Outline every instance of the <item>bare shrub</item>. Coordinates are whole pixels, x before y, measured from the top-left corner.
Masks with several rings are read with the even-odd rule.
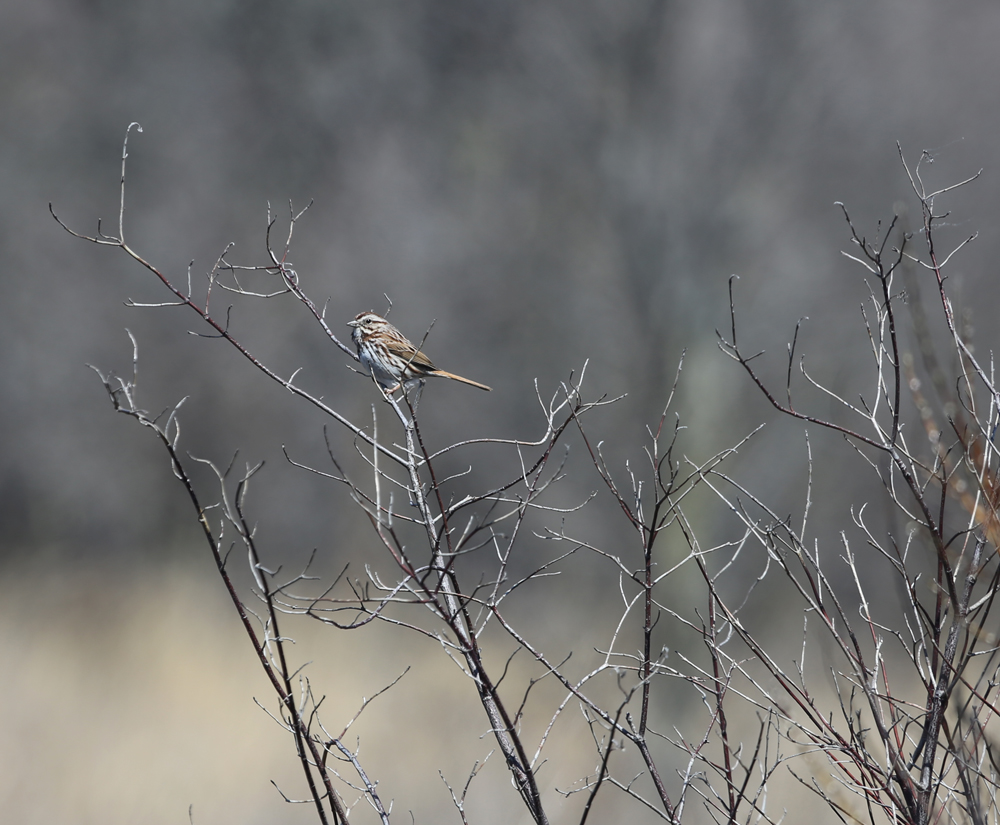
[[[356,360],[354,348],[339,339],[288,258],[300,212],[290,210],[286,237],[274,243],[275,218],[269,216],[265,262],[254,265],[233,264],[227,247],[200,286],[175,280],[129,246],[125,238],[125,150],[117,234],[72,235],[123,251],[168,289],[170,300],[142,306],[190,310],[265,376],[329,418],[328,455],[295,465],[342,489],[371,528],[373,550],[388,567],[371,564],[362,577],[283,574],[258,543],[247,508],[247,488],[260,466],[240,468],[186,455],[180,448],[179,404],[157,416],[143,410],[134,371],[126,378],[98,372],[116,410],[146,426],[162,444],[190,500],[219,573],[278,700],[273,716],[291,735],[316,816],[324,823],[394,816],[377,778],[345,736],[356,719],[325,720],[321,696],[292,654],[282,628],[291,617],[309,617],[337,632],[356,631],[374,622],[433,639],[467,678],[512,784],[532,822],[547,823],[550,795],[539,780],[561,718],[578,713],[583,723],[560,728],[577,751],[587,751],[592,770],[560,794],[579,801],[570,816],[586,823],[599,797],[617,793],[616,809],[666,821],[777,822],[789,817],[789,775],[815,794],[817,806],[843,822],[996,822],[997,753],[994,744],[998,640],[991,614],[1000,584],[996,431],[1000,409],[991,361],[978,361],[948,298],[944,270],[957,248],[941,255],[934,244],[940,197],[967,183],[928,192],[921,176],[925,159],[904,167],[923,217],[916,239],[899,231],[896,217],[869,242],[847,217],[853,261],[863,269],[871,293],[862,330],[870,345],[867,394],[852,402],[813,377],[796,357],[798,329],[789,346],[785,388],[772,390],[738,335],[737,307],[730,281],[730,328],[719,341],[781,415],[840,435],[879,482],[899,526],[885,534],[869,527],[862,505],[837,538],[810,530],[811,480],[825,469],[811,458],[804,510],[795,520],[781,516],[747,484],[727,474],[724,463],[753,433],[701,463],[686,458],[678,443],[684,429],[671,408],[682,372],[680,365],[660,420],[647,432],[645,467],[611,468],[593,434],[593,416],[616,399],[586,397],[582,371],[554,389],[536,391],[542,434],[531,440],[480,438],[441,445],[428,443],[418,424],[419,391],[389,395],[379,387],[371,424],[357,423],[261,360],[212,307],[219,290],[241,300],[295,299],[316,322],[330,344]],[[550,580],[588,555],[604,563],[623,606],[606,637],[597,627],[582,665],[509,605],[526,589],[531,601],[551,599]],[[611,548],[573,532],[565,517],[578,508],[555,503],[551,494],[565,471],[561,445],[572,437],[584,444],[592,470],[620,513],[620,539]],[[746,607],[763,588],[789,611],[802,611],[801,647],[774,647]],[[696,494],[738,526],[720,542],[704,545],[685,509]],[[924,277],[932,277],[947,336],[941,359],[914,291]],[[792,402],[797,367],[805,383],[834,400],[838,416],[816,417]],[[522,575],[512,559],[530,531],[557,549]],[[696,609],[679,608],[663,596],[667,581],[683,574],[700,583]],[[229,546],[234,540],[246,550],[253,587],[243,593],[230,573]],[[653,709],[680,693],[701,707],[655,726]],[[460,821],[468,822],[467,795],[483,765],[475,763],[461,789],[445,783]],[[913,314],[921,362],[906,354],[899,329],[900,311]],[[858,560],[863,553],[881,558],[888,580],[867,581]],[[338,455],[354,447],[368,470],[363,480],[351,477]],[[701,654],[668,650],[660,640],[686,634],[699,640]],[[212,469],[215,492],[200,490],[191,473],[198,462]],[[687,551],[670,560],[659,549],[669,532]],[[475,465],[484,484],[442,467]],[[882,597],[890,586],[905,595],[898,611]],[[510,667],[516,654],[533,662],[530,673]],[[910,304],[898,284],[909,268]],[[409,691],[401,678],[382,689]],[[918,376],[933,375],[931,396]],[[421,754],[399,754],[417,764]]]

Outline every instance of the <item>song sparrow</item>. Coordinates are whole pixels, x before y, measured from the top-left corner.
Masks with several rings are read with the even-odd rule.
[[[463,377],[438,369],[424,353],[420,351],[393,325],[383,318],[370,311],[361,313],[346,325],[352,327],[352,339],[357,348],[361,364],[375,379],[382,386],[392,393],[400,387],[420,380],[427,376],[445,377],[489,391],[490,387]]]

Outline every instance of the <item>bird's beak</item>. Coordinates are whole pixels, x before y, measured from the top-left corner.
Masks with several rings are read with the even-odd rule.
[[[357,320],[354,320],[347,322],[346,326],[352,327],[356,327],[360,324]]]

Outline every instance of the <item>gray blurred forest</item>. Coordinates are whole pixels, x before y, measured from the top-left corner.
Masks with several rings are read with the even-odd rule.
[[[198,319],[177,309],[131,309],[123,301],[167,301],[163,287],[126,256],[72,239],[51,219],[48,203],[77,231],[116,225],[122,139],[130,121],[143,125],[130,139],[126,231],[133,248],[181,281],[190,260],[198,279],[231,241],[234,262],[261,263],[267,210],[316,201],[297,226],[291,257],[309,295],[323,302],[336,332],[360,310],[384,311],[414,339],[435,322],[425,346],[441,367],[493,385],[490,395],[441,381],[427,387],[421,409],[428,438],[538,437],[536,380],[546,395],[586,361],[590,394],[629,395],[591,424],[614,468],[641,455],[646,426],[658,418],[683,349],[687,349],[677,408],[685,425],[683,452],[704,458],[769,422],[728,468],[788,513],[801,508],[805,461],[803,429],[779,420],[735,364],[718,351],[715,331],[729,326],[727,279],[733,272],[746,347],[767,350],[764,373],[782,382],[786,345],[800,316],[808,316],[798,343],[812,370],[840,392],[857,395],[866,349],[859,308],[868,295],[860,269],[842,256],[850,235],[837,201],[845,202],[859,231],[872,235],[900,209],[918,210],[897,154],[934,153],[928,177],[944,185],[986,169],[980,180],[955,195],[942,243],[981,233],[950,270],[958,310],[972,309],[978,352],[993,349],[999,233],[1000,6],[988,0],[847,2],[342,0],[288,2],[11,0],[0,9],[0,158],[4,299],[0,305],[2,460],[0,464],[0,637],[4,661],[0,804],[7,822],[182,823],[215,823],[312,822],[312,809],[286,806],[270,780],[292,797],[305,797],[290,741],[252,700],[271,700],[166,459],[150,435],[114,412],[90,365],[126,373],[131,366],[130,328],[139,343],[141,392],[151,410],[190,396],[182,411],[186,450],[225,463],[233,453],[267,464],[251,502],[267,554],[295,566],[317,547],[327,573],[366,555],[366,524],[344,494],[285,463],[281,445],[300,458],[323,457],[323,417],[264,379],[224,343],[190,335]],[[474,698],[442,685],[439,706],[397,719],[373,715],[363,739],[383,793],[420,822],[458,821],[437,770],[460,784],[470,765],[442,751],[435,716],[450,707],[455,731],[485,729]],[[285,375],[302,367],[302,381],[343,413],[365,421],[376,395],[293,300],[240,305],[232,328]],[[348,716],[386,681],[375,651],[414,660],[416,678],[434,681],[449,664],[437,649],[387,635],[345,639],[305,625],[299,633],[325,651],[313,674]],[[835,534],[875,484],[839,439],[818,436],[814,448],[827,470],[815,491],[817,532]],[[585,613],[612,598],[597,579],[573,584],[594,598],[549,604],[538,620],[558,626],[570,649]],[[578,501],[600,485],[572,453],[564,501]],[[610,541],[620,526],[601,515],[599,504],[579,529]],[[422,776],[388,757],[421,748]],[[831,402],[807,392],[801,400],[822,415]],[[701,528],[711,534],[721,516],[697,512]]]

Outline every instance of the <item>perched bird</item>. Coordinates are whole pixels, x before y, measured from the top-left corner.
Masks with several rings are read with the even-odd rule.
[[[429,376],[446,377],[488,391],[490,387],[463,377],[438,369],[425,354],[417,349],[396,327],[380,316],[370,311],[361,313],[346,325],[352,327],[352,339],[357,348],[360,363],[389,393]]]

